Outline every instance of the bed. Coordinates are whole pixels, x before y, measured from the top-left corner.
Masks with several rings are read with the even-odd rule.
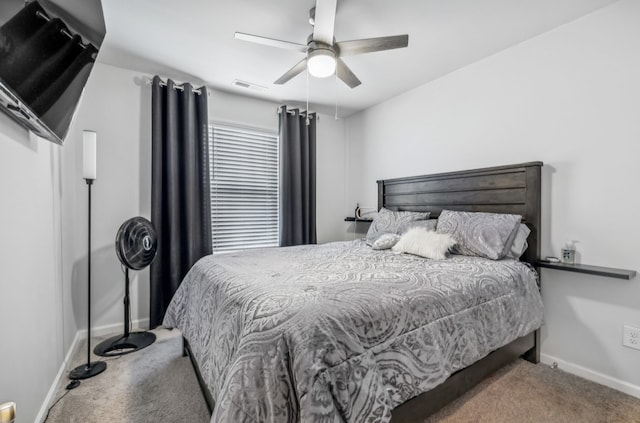
[[[180,328],[215,422],[269,421],[274,422],[302,422],[420,421],[482,380],[489,374],[521,355],[533,362],[539,361],[539,327],[542,321],[542,308],[535,271],[529,264],[539,259],[540,197],[540,161],[524,164],[378,181],[378,206],[391,210],[426,211],[436,218],[445,210],[520,214],[530,230],[529,246],[521,260],[490,260],[478,257],[454,256],[446,260],[433,260],[385,251],[373,251],[361,240],[356,241],[243,252],[201,259],[187,275],[166,313],[164,326]]]

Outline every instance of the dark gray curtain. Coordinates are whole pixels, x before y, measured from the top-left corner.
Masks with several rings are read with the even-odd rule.
[[[169,302],[189,269],[200,258],[211,253],[211,220],[208,145],[208,115],[206,87],[200,87],[200,94],[194,93],[191,84],[184,84],[181,90],[177,89],[173,81],[169,79],[164,87],[159,77],[155,76],[152,85],[152,181],[151,220],[158,234],[158,253],[151,266],[150,281],[150,328],[161,324]]]
[[[282,106],[279,111],[280,163],[281,174],[280,195],[280,246],[287,246],[307,244],[316,244],[316,114],[310,114],[307,122],[306,114],[302,113],[297,109],[287,111],[286,107]]]

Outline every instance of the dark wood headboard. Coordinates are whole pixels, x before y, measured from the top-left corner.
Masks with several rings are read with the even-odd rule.
[[[542,162],[527,163],[429,175],[382,180],[378,181],[378,210],[382,207],[393,210],[422,211],[430,211],[432,218],[438,216],[443,209],[462,211],[470,211],[519,214],[532,231],[527,240],[529,246],[521,260],[533,263],[540,258],[541,190],[541,172]]]

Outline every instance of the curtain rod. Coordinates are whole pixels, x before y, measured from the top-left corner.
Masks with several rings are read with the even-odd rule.
[[[48,23],[52,19],[48,16],[39,11],[36,11],[36,16],[37,16],[47,21]],[[59,31],[69,37],[70,39],[74,39],[74,35],[69,32],[65,29],[64,28]],[[77,44],[79,44],[81,48],[85,49],[88,47],[81,41]]]
[[[300,115],[305,117],[308,113],[310,118],[315,118],[316,120],[320,120],[320,116],[316,112],[300,111]],[[291,110],[286,110],[287,113],[291,114],[295,114],[295,110],[301,110],[297,107]],[[277,109],[277,114],[281,114],[281,109],[287,106],[279,106]]]
[[[183,85],[187,83],[183,83],[181,84],[174,84],[174,88],[181,91],[184,91],[184,87]],[[202,93],[200,88],[193,88],[193,92],[199,95],[203,94]],[[167,87],[167,83],[161,79],[159,85]],[[153,78],[149,78],[147,81],[147,85],[152,85],[153,81]],[[210,93],[207,89],[207,94],[210,95]]]

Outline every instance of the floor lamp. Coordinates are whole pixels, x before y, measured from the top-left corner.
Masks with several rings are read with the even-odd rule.
[[[69,379],[87,379],[102,373],[107,367],[105,361],[97,361],[91,362],[91,349],[90,345],[91,341],[91,187],[96,177],[96,133],[92,131],[83,131],[83,177],[86,182],[88,190],[88,270],[87,278],[88,292],[87,300],[88,304],[87,344],[87,363],[77,367],[72,370],[69,375]]]

